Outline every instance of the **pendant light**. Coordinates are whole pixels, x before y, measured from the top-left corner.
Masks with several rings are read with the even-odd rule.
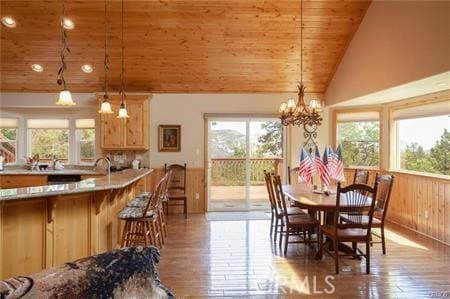
[[[67,68],[65,57],[66,52],[70,54],[70,50],[67,45],[67,37],[64,25],[65,9],[65,0],[62,0],[62,12],[60,25],[61,27],[61,33],[62,49],[60,54],[61,60],[61,66],[58,72],[58,77],[57,84],[63,87],[63,90],[60,92],[59,97],[56,102],[56,105],[65,106],[72,106],[76,105],[72,98],[71,92],[67,89],[66,82],[64,77],[64,73]]]
[[[320,102],[313,98],[307,107],[304,99],[305,91],[305,87],[303,83],[303,0],[301,0],[300,8],[301,12],[300,19],[301,24],[300,35],[301,48],[300,65],[300,82],[298,86],[298,97],[297,104],[293,98],[289,99],[287,103],[282,103],[279,108],[280,116],[282,124],[286,126],[293,125],[302,126],[316,126],[320,125],[322,121],[322,117],[320,116],[321,108]]]
[[[117,117],[120,118],[129,118],[125,103],[124,79],[124,71],[125,73],[124,64],[124,0],[122,0],[121,5],[122,5],[121,22],[121,72],[120,76],[121,84],[121,88],[119,93],[121,97],[121,102]]]
[[[111,108],[111,105],[109,101],[108,92],[108,84],[109,68],[109,64],[108,41],[109,36],[108,7],[108,0],[105,0],[104,7],[104,11],[105,15],[104,18],[105,26],[104,49],[105,50],[104,57],[104,94],[100,109],[97,113],[104,114],[112,114],[113,112]]]

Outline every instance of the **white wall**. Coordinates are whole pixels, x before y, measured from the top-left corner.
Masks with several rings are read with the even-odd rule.
[[[327,90],[325,97],[328,105],[334,104],[407,83],[445,72],[450,70],[450,1],[384,1],[376,0],[373,1],[352,40]]]
[[[296,98],[296,94],[154,94],[151,100],[150,105],[151,137],[150,158],[151,167],[160,167],[166,163],[187,163],[193,167],[198,167],[200,168],[204,166],[204,114],[207,113],[263,113],[276,113],[281,102],[285,101],[290,97]],[[158,132],[158,124],[179,124],[182,126],[181,133],[181,152],[165,153],[167,152],[158,152],[157,144]],[[291,155],[294,162],[298,161],[298,151],[303,143],[303,131],[297,128],[292,130]],[[328,131],[327,116],[325,116],[325,120],[319,131],[319,139],[324,143],[328,143]],[[322,98],[319,96],[307,94],[307,100],[313,97]]]
[[[186,163],[192,167],[204,168],[204,113],[273,114],[277,115],[277,110],[281,102],[285,101],[290,97],[296,98],[297,94],[153,94],[150,101],[150,149],[148,153],[139,153],[149,155],[151,167],[160,167],[166,163]],[[73,94],[73,98],[77,100],[77,107],[66,109],[54,107],[54,100],[57,94],[28,93],[2,93],[0,107],[0,117],[14,116],[22,119],[22,127],[24,127],[24,118],[29,117],[54,118],[62,117],[69,118],[98,117],[95,94]],[[168,153],[164,152],[158,152],[158,128],[159,124],[178,124],[182,125],[181,152]],[[288,163],[292,165],[298,164],[299,156],[299,150],[303,144],[303,128],[291,128],[289,135],[290,143]],[[318,132],[318,142],[321,147],[329,142],[328,108],[324,112],[324,121]],[[23,131],[20,143],[20,156],[25,155],[24,146],[26,140],[25,131]],[[322,99],[321,95],[306,94],[306,99],[316,98]],[[134,159],[134,154],[131,154],[130,159]],[[96,146],[99,148],[99,141]],[[42,107],[51,107],[51,109]]]

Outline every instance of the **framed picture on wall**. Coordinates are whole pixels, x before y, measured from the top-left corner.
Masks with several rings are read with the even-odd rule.
[[[159,125],[158,130],[158,152],[179,152],[181,149],[181,125]]]

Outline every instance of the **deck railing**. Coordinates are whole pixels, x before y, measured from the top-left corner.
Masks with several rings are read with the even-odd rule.
[[[246,186],[246,158],[216,158],[211,160],[212,163],[211,168],[211,186]],[[282,173],[281,172],[283,160],[282,158],[250,158],[250,185],[255,186],[260,185],[264,185],[264,170],[278,174]]]

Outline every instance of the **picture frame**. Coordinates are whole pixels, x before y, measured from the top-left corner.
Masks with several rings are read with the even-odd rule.
[[[159,125],[158,130],[158,152],[181,152],[181,125]]]

